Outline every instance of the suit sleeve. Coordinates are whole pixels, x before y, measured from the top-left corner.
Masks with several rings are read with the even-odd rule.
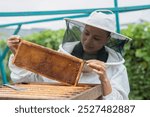
[[[117,68],[113,68],[113,70],[111,69],[114,73],[113,73],[112,77],[111,76],[108,77],[111,77],[110,80],[110,81],[112,88],[112,92],[106,96],[103,96],[103,99],[106,100],[127,100],[128,98],[129,93],[130,91],[128,77],[126,69],[127,68],[123,65],[118,66]]]

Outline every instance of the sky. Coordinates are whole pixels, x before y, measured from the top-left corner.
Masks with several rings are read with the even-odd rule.
[[[114,7],[114,0],[0,0],[0,12],[9,12],[28,11],[43,11],[62,10],[67,10],[82,9],[99,8],[103,8]],[[120,20],[120,24],[125,24],[131,22],[137,22],[140,20],[138,19],[143,19],[147,21],[150,21],[150,10],[146,10],[142,11],[139,11],[127,13],[121,13],[119,16]],[[0,24],[14,23],[15,22],[29,21],[42,19],[51,18],[52,16],[31,16],[29,17],[0,17]],[[30,25],[26,25],[22,27],[24,28],[46,28],[55,29],[64,28],[65,26],[65,22],[63,21],[54,21],[56,22],[41,23]],[[118,0],[118,5],[119,7],[143,5],[150,5],[150,0]]]

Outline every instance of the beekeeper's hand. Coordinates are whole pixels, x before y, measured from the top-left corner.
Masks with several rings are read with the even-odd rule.
[[[105,81],[108,80],[106,72],[106,67],[104,62],[97,60],[89,60],[85,62],[88,63],[86,64],[94,70],[92,71],[94,71],[101,77],[99,77],[102,83],[103,82]]]
[[[19,44],[21,41],[21,39],[19,35],[14,35],[10,37],[9,37],[7,41],[7,44],[10,49],[15,56],[15,54]]]
[[[101,80],[102,87],[102,91],[104,96],[105,96],[111,93],[112,92],[112,88],[109,80],[108,79],[106,72],[106,66],[104,62],[97,60],[90,60],[86,61],[87,65],[93,69],[93,71],[95,71],[99,76],[100,82]]]

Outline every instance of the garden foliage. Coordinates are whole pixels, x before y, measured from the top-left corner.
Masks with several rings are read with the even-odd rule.
[[[150,99],[150,23],[143,23],[141,24],[135,24],[129,25],[127,29],[122,30],[122,33],[132,38],[133,40],[127,44],[126,48],[125,49],[125,54],[126,64],[125,64],[127,68],[129,77],[131,91],[130,94],[130,99]]]

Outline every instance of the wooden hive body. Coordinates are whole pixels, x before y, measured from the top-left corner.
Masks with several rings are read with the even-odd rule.
[[[34,99],[58,100],[67,100],[65,99],[74,100],[83,100],[92,99],[90,100],[96,99],[102,96],[101,87],[101,85],[80,84],[76,86],[72,86],[59,84],[46,84],[33,83],[31,84],[14,84],[12,85],[18,88],[22,88],[22,90],[15,90],[4,86],[0,87],[0,99],[20,99]]]
[[[13,63],[17,66],[28,70],[46,77],[51,79],[56,80],[63,83],[73,85],[77,85],[82,69],[84,63],[83,60],[77,58],[70,55],[67,55],[45,47],[29,42],[22,40],[18,48],[14,58],[13,61]]]

